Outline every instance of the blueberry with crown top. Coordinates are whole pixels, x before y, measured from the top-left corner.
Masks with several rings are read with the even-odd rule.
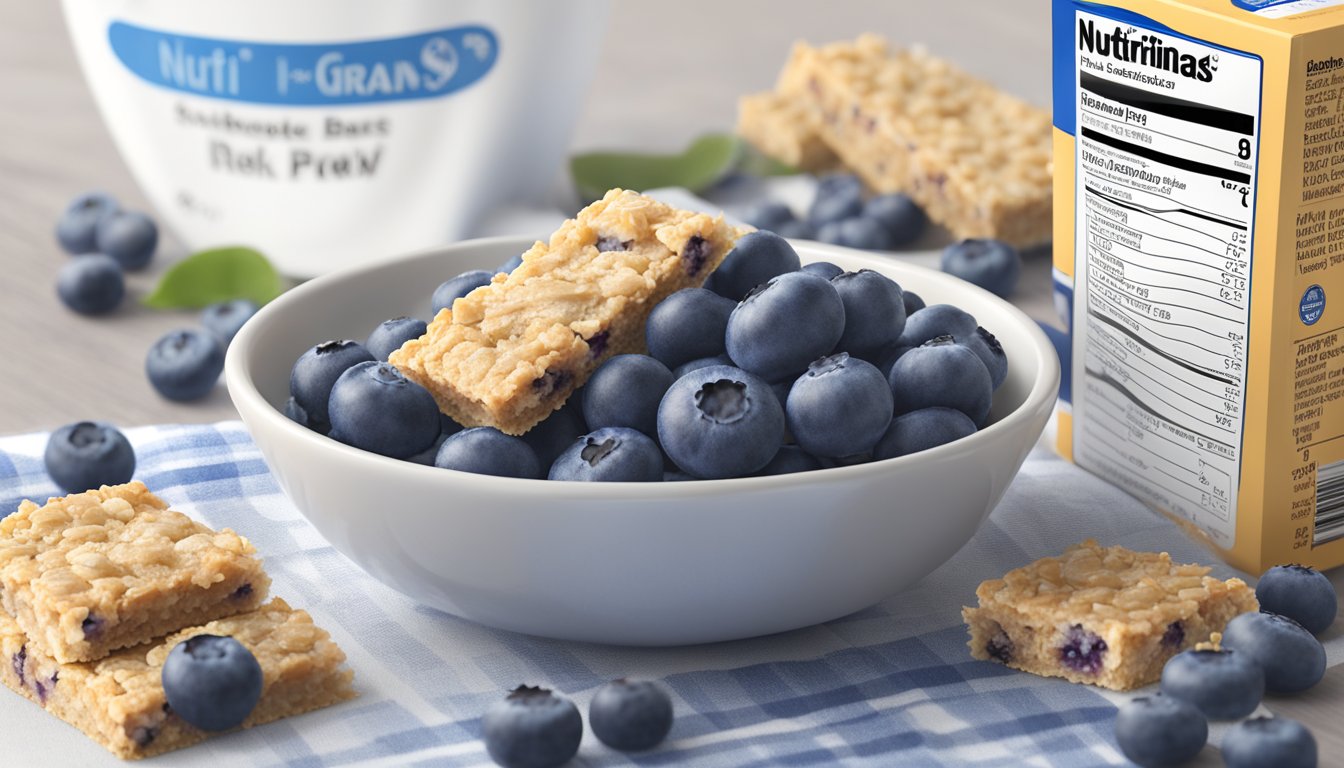
[[[290,393],[296,404],[305,414],[308,427],[325,434],[330,430],[328,407],[331,390],[337,379],[347,370],[356,364],[375,360],[372,355],[361,343],[350,340],[329,340],[311,347],[298,358],[291,370],[290,383]]]
[[[774,457],[781,443],[785,425],[783,410],[767,382],[746,371],[728,366],[710,366],[692,372],[677,380],[664,397],[658,410],[658,439],[663,449],[682,471],[706,479],[744,476],[760,470]]]
[[[224,349],[216,335],[202,329],[187,328],[170,332],[159,339],[149,350],[145,365],[146,374],[153,387],[165,398],[177,401],[189,401],[201,399],[212,391],[224,367]]]
[[[661,686],[651,681],[631,680],[621,678],[605,685],[596,692],[589,706],[589,722],[595,734],[602,743],[620,751],[641,751],[651,749],[663,741],[670,731],[673,723],[673,709],[670,696]]]
[[[79,196],[71,201],[58,220],[56,230],[56,238],[63,250],[72,255],[97,252],[97,227],[100,220],[119,210],[119,205],[113,197],[105,193],[91,192]]]
[[[354,365],[341,374],[332,387],[328,408],[332,437],[354,447],[393,458],[406,459],[429,448],[441,433],[438,407],[432,395],[421,385],[407,378],[396,367],[384,362],[366,361]]]
[[[263,689],[263,675],[261,667],[252,652],[232,637],[202,634],[180,642],[171,649],[162,667],[161,680],[167,703],[173,713],[184,721],[205,731],[223,731],[241,726],[257,705]]]
[[[98,251],[112,257],[127,271],[134,271],[144,268],[150,261],[157,247],[159,235],[157,226],[149,216],[139,212],[114,211],[99,218],[96,227],[96,243]]]
[[[783,237],[773,232],[759,231],[746,234],[739,238],[713,274],[715,292],[734,301],[740,301],[753,289],[773,278],[799,270],[802,264],[796,252]]]
[[[988,371],[975,353],[944,335],[906,352],[893,364],[888,380],[892,390],[896,415],[927,408],[942,406],[962,411],[977,425],[983,424],[988,416],[992,399],[992,382]]]
[[[1281,717],[1255,717],[1242,722],[1234,726],[1225,734],[1222,745],[1222,755],[1227,768],[1316,768],[1318,761],[1318,747],[1315,739],[1307,728],[1297,721]]]
[[[835,349],[865,359],[877,351],[894,344],[903,332],[907,320],[901,287],[895,281],[873,270],[862,269],[855,272],[845,272],[829,280],[840,296],[844,308],[845,326]]]
[[[890,387],[876,366],[843,352],[815,360],[791,386],[785,405],[786,421],[789,432],[802,449],[816,456],[841,457],[868,452],[882,436],[892,418],[893,402]]]
[[[86,315],[100,315],[109,313],[120,305],[125,295],[125,282],[121,266],[112,258],[103,254],[92,253],[74,257],[61,268],[58,274],[56,287],[58,296],[67,307],[78,313]]]
[[[1323,574],[1309,566],[1295,565],[1274,566],[1261,577],[1256,586],[1256,595],[1262,610],[1288,617],[1296,621],[1311,633],[1318,635],[1326,630],[1334,621],[1338,612],[1338,597],[1330,580]]]
[[[577,754],[583,733],[582,717],[572,701],[543,688],[520,685],[486,711],[481,721],[482,736],[489,755],[498,764],[506,768],[555,768],[567,762]]]
[[[1274,692],[1298,692],[1310,688],[1322,679],[1326,666],[1326,654],[1319,640],[1294,620],[1276,614],[1261,612],[1248,612],[1235,617],[1227,624],[1222,640],[1223,646],[1246,655],[1264,670],[1266,690]]]
[[[136,458],[133,448],[122,432],[110,424],[102,422],[82,421],[63,426],[51,433],[44,451],[44,464],[49,476],[63,490],[69,493],[77,493],[107,485],[120,485],[132,479],[136,465]]]
[[[1208,739],[1208,723],[1199,710],[1189,703],[1163,695],[1137,697],[1119,708],[1115,722],[1115,736],[1121,750],[1128,759],[1144,768],[1155,768],[1181,765],[1193,759],[1202,750]]]
[[[819,275],[797,271],[772,278],[749,293],[730,315],[725,338],[728,354],[736,365],[769,381],[778,380],[801,371],[812,361],[830,352],[842,336],[845,326],[844,304],[834,286]]]
[[[550,468],[548,479],[563,481],[604,482],[659,482],[663,476],[663,454],[657,443],[644,433],[627,427],[605,427],[581,437],[556,459]]]
[[[1251,714],[1261,702],[1265,688],[1265,675],[1261,667],[1250,657],[1231,649],[1200,650],[1190,649],[1175,655],[1165,664],[1161,674],[1161,691],[1166,695],[1186,701],[1197,707],[1210,720],[1236,720]]]

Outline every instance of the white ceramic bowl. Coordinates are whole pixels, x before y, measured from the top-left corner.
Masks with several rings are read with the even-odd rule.
[[[932,303],[954,303],[968,310],[999,337],[1009,359],[1008,377],[996,395],[991,424],[973,436],[915,455],[866,464],[783,476],[669,483],[567,483],[482,476],[418,465],[357,450],[296,425],[282,414],[292,362],[309,346],[332,337],[363,339],[378,322],[395,315],[426,315],[432,290],[440,281],[468,269],[492,268],[531,245],[524,239],[504,238],[466,242],[372,267],[332,274],[297,287],[262,309],[237,335],[227,355],[226,378],[233,400],[284,491],[332,545],[377,579],[420,602],[490,626],[550,637],[618,644],[671,645],[745,638],[807,626],[858,611],[902,590],[942,564],[968,541],[993,508],[1045,426],[1056,396],[1060,370],[1054,350],[1035,323],[1005,301],[948,275],[840,248],[799,243],[803,261],[828,260],[848,269],[869,268],[886,274]]]

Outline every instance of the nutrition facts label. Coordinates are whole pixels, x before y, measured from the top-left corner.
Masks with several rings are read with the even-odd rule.
[[[1260,59],[1124,20],[1080,11],[1077,15],[1075,316],[1074,321],[1074,450],[1076,461],[1154,505],[1192,521],[1225,547],[1234,539],[1243,419],[1261,78]]]

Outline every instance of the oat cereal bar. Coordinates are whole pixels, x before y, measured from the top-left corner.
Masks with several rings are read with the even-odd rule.
[[[16,512],[0,521],[0,602],[39,651],[62,663],[96,660],[119,648],[136,645],[188,626],[256,608],[264,600],[270,583],[251,543],[231,530],[215,531],[172,509],[138,481],[48,500],[43,507],[25,500]]]
[[[644,326],[652,306],[676,290],[701,285],[744,231],[727,225],[721,217],[679,210],[634,192],[615,189],[563,224],[546,243],[538,242],[523,255],[523,265],[456,300],[451,308],[440,311],[421,338],[411,340],[390,356],[390,362],[431,392],[443,412],[465,426],[493,426],[508,434],[521,435],[562,405],[604,359],[616,354],[645,351]]]
[[[1047,557],[1007,573],[1003,578],[984,581],[977,590],[979,606],[963,608],[963,618],[969,627],[971,655],[977,659],[997,661],[1019,670],[1124,691],[1157,681],[1167,660],[1178,652],[1210,639],[1211,633],[1222,632],[1231,617],[1259,608],[1253,592],[1241,579],[1220,580],[1209,576],[1210,567],[1194,564],[1174,564],[1167,553],[1135,552],[1118,546],[1104,547],[1089,539],[1055,557]]]
[[[189,746],[212,735],[178,719],[167,704],[160,671],[169,652],[177,643],[200,634],[232,636],[256,656],[263,673],[263,688],[259,703],[240,727],[246,728],[322,708],[354,697],[353,672],[344,666],[345,656],[325,631],[314,625],[307,612],[291,609],[283,600],[275,599],[256,610],[181,631],[153,643],[123,650],[95,662],[61,664],[33,647],[12,617],[0,612],[0,681],[82,732],[122,759],[138,759]]]
[[[796,99],[771,91],[744,96],[739,101],[737,133],[763,153],[802,171],[816,173],[836,169],[840,164],[835,154],[818,134],[810,110]]]
[[[851,43],[839,43],[818,47],[797,43],[776,89],[810,110],[820,135],[845,164],[879,192],[906,192],[931,218],[959,237],[994,237],[1023,248],[1048,242],[1051,236],[1051,125],[1048,113],[1007,94],[920,50],[891,51],[881,37],[866,35]]]

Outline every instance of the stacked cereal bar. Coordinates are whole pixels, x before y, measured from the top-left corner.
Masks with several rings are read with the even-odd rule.
[[[263,694],[242,727],[329,705],[353,696],[343,654],[309,616],[276,599],[262,605],[270,584],[250,543],[230,530],[213,531],[168,507],[139,482],[51,499],[42,507],[27,501],[0,522],[0,624],[0,677],[6,685],[79,729],[123,759],[139,758],[186,746],[207,737],[209,733],[183,721],[167,705],[159,673],[169,651],[181,641],[204,633],[237,639],[257,659],[263,674]]]

